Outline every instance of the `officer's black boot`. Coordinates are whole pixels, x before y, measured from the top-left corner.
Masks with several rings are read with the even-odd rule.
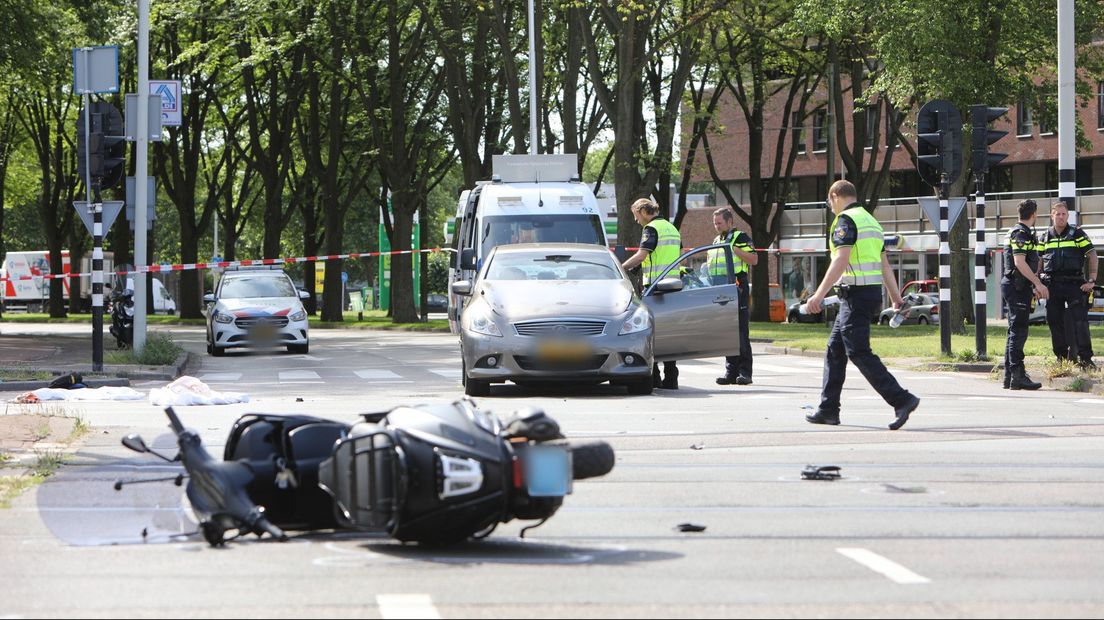
[[[658,363],[653,366],[653,376],[652,374],[654,388],[661,388],[662,384],[660,372]]]
[[[1003,381],[1003,389],[1010,389],[1011,375],[1010,371],[1006,368],[1004,372]]]
[[[665,363],[664,368],[664,377],[660,388],[666,389],[677,390],[678,388],[678,378],[679,372],[676,366],[672,363]]]
[[[1033,381],[1022,368],[1013,371],[1013,374],[1010,383],[1010,390],[1027,390],[1031,391],[1040,389],[1043,384]]]

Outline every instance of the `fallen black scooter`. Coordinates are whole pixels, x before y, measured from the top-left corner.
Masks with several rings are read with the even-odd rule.
[[[115,337],[117,342],[117,348],[122,349],[133,345],[133,329],[135,311],[133,290],[127,288],[123,289],[116,289],[111,296],[111,325],[109,329],[111,335]]]
[[[181,451],[173,460],[150,450],[137,434],[122,439],[127,448],[183,464],[186,473],[159,480],[188,481],[186,492],[207,543],[216,547],[247,533],[287,540],[286,530],[346,529],[385,532],[400,541],[442,546],[489,535],[498,524],[517,519],[544,522],[558,510],[575,480],[605,475],[614,467],[613,449],[604,442],[570,443],[564,440],[557,423],[539,409],[520,409],[504,426],[497,417],[466,399],[447,405],[424,405],[362,415],[363,421],[352,425],[304,415],[247,414],[236,421],[225,446],[224,461],[215,460],[206,450],[196,432],[185,429],[171,407],[165,410]],[[116,491],[127,483],[115,482]]]

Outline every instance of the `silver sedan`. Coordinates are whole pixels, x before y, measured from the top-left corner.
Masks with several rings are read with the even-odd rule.
[[[699,280],[694,264],[705,259],[704,251],[691,251],[668,272],[679,276],[659,280],[640,296],[614,256],[606,248],[579,244],[523,244],[498,247],[488,255],[474,281],[455,281],[450,290],[465,303],[459,311],[465,392],[474,396],[488,395],[491,382],[604,382],[627,386],[633,395],[652,392],[652,361],[731,354],[738,352],[737,286]]]

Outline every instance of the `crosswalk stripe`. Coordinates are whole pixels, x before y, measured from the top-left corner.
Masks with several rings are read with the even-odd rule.
[[[889,559],[862,548],[836,548],[837,552],[868,568],[873,571],[881,574],[899,584],[923,584],[930,583],[930,579],[922,576]]]
[[[428,371],[445,378],[459,380],[462,373],[460,369],[456,368],[432,368]]]
[[[434,605],[430,596],[425,594],[381,594],[376,596],[377,604],[379,608],[381,617],[385,619],[440,619],[441,617]]]
[[[243,375],[240,373],[208,373],[197,377],[204,382],[231,382],[240,380]]]
[[[390,370],[374,369],[366,369],[364,370],[358,370],[354,371],[354,374],[363,379],[374,380],[382,380],[401,379],[400,375]]]
[[[318,380],[322,378],[315,371],[305,370],[295,370],[291,371],[279,371],[278,376],[280,381]]]

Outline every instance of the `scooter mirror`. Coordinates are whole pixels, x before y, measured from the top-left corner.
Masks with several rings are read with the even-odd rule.
[[[122,444],[130,450],[140,453],[148,453],[150,451],[141,436],[137,434],[129,434],[122,439]]]

